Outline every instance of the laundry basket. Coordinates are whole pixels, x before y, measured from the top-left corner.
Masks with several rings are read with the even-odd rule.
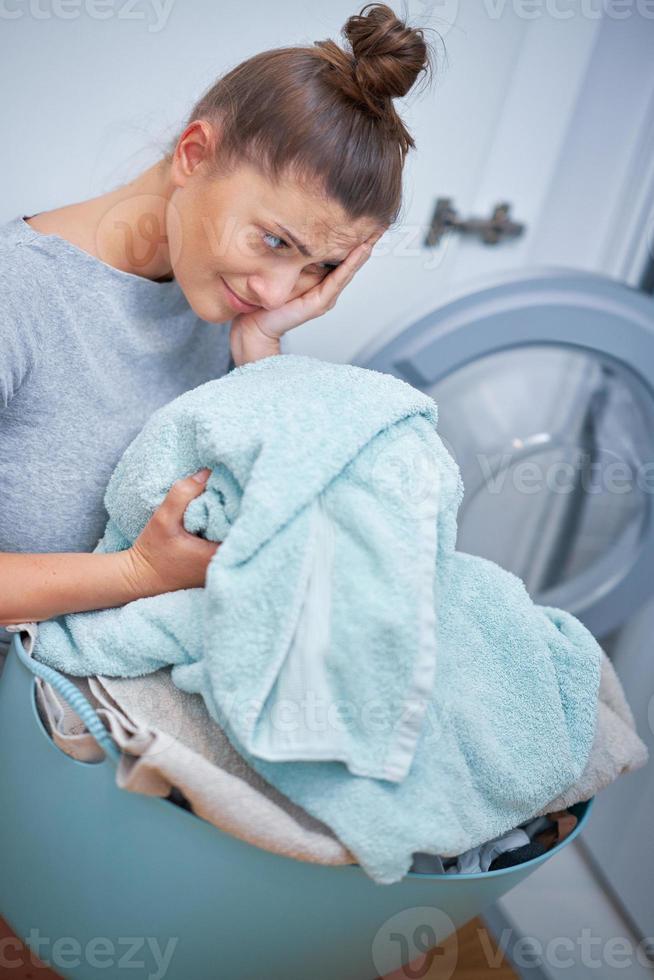
[[[121,790],[114,781],[118,748],[81,692],[74,706],[105,740],[107,756],[99,763],[81,763],[61,751],[50,738],[37,712],[35,672],[44,666],[28,657],[19,633],[15,633],[0,682],[0,914],[37,955],[65,977],[90,978],[121,976],[123,965],[131,978],[178,980],[371,980],[415,958],[502,896],[573,839],[585,824],[592,800],[571,808],[579,820],[572,834],[547,853],[515,867],[473,875],[410,874],[393,885],[376,885],[358,865],[324,866],[277,855],[237,839],[170,801]],[[50,675],[65,685],[66,679],[55,671]]]

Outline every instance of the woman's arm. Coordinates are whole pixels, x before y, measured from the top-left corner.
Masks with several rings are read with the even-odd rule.
[[[187,532],[183,525],[184,513],[190,501],[204,492],[210,469],[204,468],[194,474],[176,481],[130,548],[114,553],[0,553],[0,626],[39,621],[68,613],[121,606],[136,599],[188,588],[204,587],[207,569],[220,544]]]
[[[0,625],[5,626],[22,622],[36,622],[69,612],[76,612],[122,605],[140,597],[129,551],[112,553],[0,553]]]

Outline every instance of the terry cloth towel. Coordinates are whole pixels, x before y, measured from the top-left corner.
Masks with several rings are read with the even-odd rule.
[[[265,782],[233,748],[218,725],[212,719],[201,696],[184,693],[172,682],[170,668],[162,668],[151,674],[138,678],[69,677],[93,705],[123,753],[115,773],[118,787],[147,795],[167,797],[177,788],[189,802],[194,813],[221,829],[255,845],[289,857],[324,864],[354,863],[355,858],[340,844],[330,830]],[[596,728],[588,762],[579,780],[565,791],[565,805],[560,796],[542,808],[545,815],[591,798],[619,777],[646,764],[648,750],[637,734],[634,718],[612,663],[602,649],[602,667]],[[37,676],[37,702],[48,732],[61,750],[82,762],[100,761],[105,754],[72,709],[54,688]],[[439,855],[414,853],[411,871],[429,873],[445,872]],[[549,826],[548,816],[540,815],[522,827],[530,837]],[[27,649],[31,652],[38,628],[37,624],[24,625],[30,637]]]
[[[620,775],[639,769],[647,763],[649,755],[646,744],[638,736],[634,717],[627,700],[621,683],[611,660],[602,648],[602,664],[595,733],[590,755],[586,767],[577,781],[568,787],[533,816],[538,817],[554,811],[564,810],[578,802],[589,799],[605,788]]]
[[[148,796],[167,797],[176,789],[190,802],[193,813],[225,832],[271,852],[312,863],[337,865],[357,863],[355,859],[327,827],[264,781],[237,752],[208,713],[202,696],[181,691],[171,680],[169,668],[163,668],[143,677],[131,678],[67,677],[93,706],[121,752],[115,775],[118,788]],[[42,721],[55,744],[70,757],[86,763],[103,761],[105,753],[73,709],[56,689],[37,675],[35,679],[37,704]],[[8,627],[9,631],[19,632],[26,652],[31,656],[40,624],[31,623]]]
[[[433,399],[388,374],[292,355],[277,355],[242,367],[186,393],[154,413],[120,459],[104,495],[110,520],[96,552],[120,551],[134,541],[175,480],[206,466],[213,470],[203,494],[186,508],[185,529],[223,543],[208,569],[205,589],[182,590],[133,602],[121,608],[65,615],[43,625],[34,656],[71,673],[134,676],[174,663],[173,679],[184,691],[202,693],[214,718],[226,721],[243,747],[265,760],[342,760],[353,774],[399,782],[409,770],[436,673],[436,626],[433,594],[437,549],[451,550],[456,530],[454,503],[462,492],[459,471],[436,432],[437,411]]]
[[[120,460],[104,496],[110,520],[98,550],[120,550],[133,542],[175,479],[208,465],[212,471],[206,491],[186,508],[185,528],[224,542],[209,566],[205,589],[185,590],[136,601],[120,608],[68,615],[42,623],[33,656],[68,673],[137,676],[171,663],[174,683],[190,693],[199,693],[238,751],[265,780],[330,828],[376,882],[391,883],[406,875],[415,851],[453,856],[518,826],[579,778],[588,760],[595,729],[601,650],[591,633],[567,611],[534,604],[520,579],[491,561],[455,550],[457,511],[463,491],[458,468],[436,434],[437,408],[431,399],[391,375],[296,355],[274,355],[186,393],[154,413]],[[277,698],[284,709],[318,705],[318,721],[272,714]],[[345,721],[329,712],[341,699],[350,707]],[[308,585],[315,563],[323,578],[315,594]],[[322,552],[315,545],[329,537],[333,546]],[[251,697],[255,707],[247,716],[240,711]],[[329,555],[329,575],[320,560]]]

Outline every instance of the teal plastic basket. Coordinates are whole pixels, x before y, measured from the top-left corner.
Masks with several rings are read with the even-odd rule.
[[[371,980],[409,962],[484,910],[573,840],[586,823],[592,800],[572,807],[579,820],[573,834],[545,854],[512,868],[472,875],[410,874],[394,885],[377,885],[357,866],[323,866],[277,855],[237,839],[168,800],[124,791],[115,784],[115,765],[120,752],[90,704],[65,677],[28,656],[16,632],[0,680],[0,914],[35,953],[63,977],[186,980]],[[84,764],[63,753],[48,736],[37,711],[35,672],[63,693],[106,749],[104,761]]]

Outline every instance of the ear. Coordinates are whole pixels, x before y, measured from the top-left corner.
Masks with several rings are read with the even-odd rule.
[[[205,119],[198,119],[190,122],[178,139],[171,164],[171,175],[174,181],[178,186],[182,186],[199,168],[208,173],[212,167],[222,130],[222,125],[213,123]]]

